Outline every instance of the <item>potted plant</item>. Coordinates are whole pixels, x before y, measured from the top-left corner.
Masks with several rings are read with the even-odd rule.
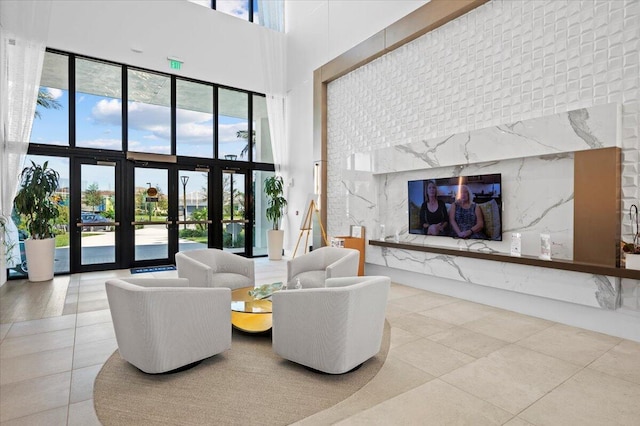
[[[30,237],[25,242],[25,249],[28,265],[28,275],[30,281],[45,281],[53,278],[53,272],[55,248],[55,243],[53,222],[59,215],[59,211],[52,198],[59,184],[59,173],[48,167],[48,162],[38,165],[31,161],[31,166],[25,167],[21,173],[21,186],[14,200],[16,211],[24,218]]]
[[[629,213],[631,224],[633,237],[631,243],[622,242],[622,249],[625,254],[625,264],[626,268],[640,270],[640,235],[639,222],[638,207],[634,204],[632,204]]]
[[[279,228],[280,221],[284,213],[284,209],[287,204],[286,200],[283,196],[283,192],[284,184],[281,176],[271,176],[264,180],[264,190],[267,197],[268,205],[266,212],[266,218],[273,223],[273,228],[267,232],[268,254],[269,259],[274,260],[280,260],[282,256],[284,231]]]

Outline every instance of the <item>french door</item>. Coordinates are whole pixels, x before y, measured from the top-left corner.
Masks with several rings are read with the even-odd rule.
[[[132,165],[130,172],[131,179],[127,189],[130,207],[129,218],[133,265],[142,266],[155,264],[174,263],[175,252],[214,247],[245,256],[250,254],[251,230],[246,189],[250,183],[246,172],[239,170],[224,170],[217,167],[213,173],[208,167],[144,163]]]
[[[177,250],[177,235],[175,231],[177,218],[175,171],[171,165],[142,163],[133,165],[129,170],[129,176],[127,188],[128,206],[127,213],[130,230],[126,243],[131,249],[132,265],[138,266],[170,263],[172,254]]]
[[[122,211],[121,188],[122,164],[120,160],[101,160],[77,158],[73,163],[73,177],[70,183],[70,189],[72,193],[70,211],[70,235],[72,239],[70,247],[72,251],[73,269],[80,272],[118,268],[122,266]]]
[[[128,161],[121,159],[111,160],[85,159],[75,158],[73,165],[73,175],[70,186],[72,203],[70,207],[71,243],[64,253],[72,259],[73,271],[79,272],[170,264],[174,264],[176,252],[213,247],[245,256],[252,256],[254,234],[251,210],[251,174],[245,169]]]
[[[250,195],[247,189],[250,188],[251,183],[248,179],[249,175],[246,170],[234,168],[229,168],[221,171],[222,204],[221,218],[222,230],[221,228],[223,250],[237,254],[249,256],[252,245],[253,226],[250,226],[251,221],[251,217],[249,205]]]

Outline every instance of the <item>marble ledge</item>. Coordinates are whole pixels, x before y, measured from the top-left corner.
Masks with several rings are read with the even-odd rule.
[[[413,243],[385,241],[377,240],[369,240],[369,245],[375,246],[434,253],[455,256],[474,258],[478,259],[540,267],[599,275],[640,280],[640,270],[627,269],[580,263],[567,260],[545,260],[531,256],[513,256],[507,253],[487,252],[483,252],[460,248],[449,248],[425,245],[421,245]]]
[[[578,151],[621,146],[621,108],[619,104],[611,103],[501,125],[407,144],[400,144],[376,150],[370,153],[358,153],[357,156],[364,157],[355,163],[365,164],[362,170],[369,170],[375,175],[471,164],[500,161],[511,159],[564,154]],[[360,169],[354,164],[353,169]]]

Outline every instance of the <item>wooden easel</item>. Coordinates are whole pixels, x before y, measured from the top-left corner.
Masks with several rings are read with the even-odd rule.
[[[292,256],[294,259],[301,239],[304,233],[306,232],[305,247],[304,253],[307,253],[308,247],[308,241],[309,235],[312,229],[312,215],[315,211],[321,230],[322,237],[326,245],[330,245],[328,243],[326,234],[320,218],[319,209],[314,199],[311,199],[306,213],[304,219],[301,224],[300,229],[300,233]]]

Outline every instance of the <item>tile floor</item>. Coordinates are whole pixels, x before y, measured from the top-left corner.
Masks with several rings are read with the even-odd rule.
[[[393,284],[386,317],[391,325],[391,346],[386,362],[377,376],[354,395],[331,408],[300,421],[298,425],[365,425],[416,424],[509,425],[640,425],[640,343],[609,336],[405,286]],[[93,382],[104,362],[117,348],[104,288],[104,278],[130,275],[127,270],[84,274],[57,278],[46,286],[35,283],[11,281],[0,290],[0,425],[98,425],[92,398]],[[286,275],[286,263],[256,259],[256,277],[259,282],[279,281]],[[171,276],[175,271],[144,275],[148,277]]]

